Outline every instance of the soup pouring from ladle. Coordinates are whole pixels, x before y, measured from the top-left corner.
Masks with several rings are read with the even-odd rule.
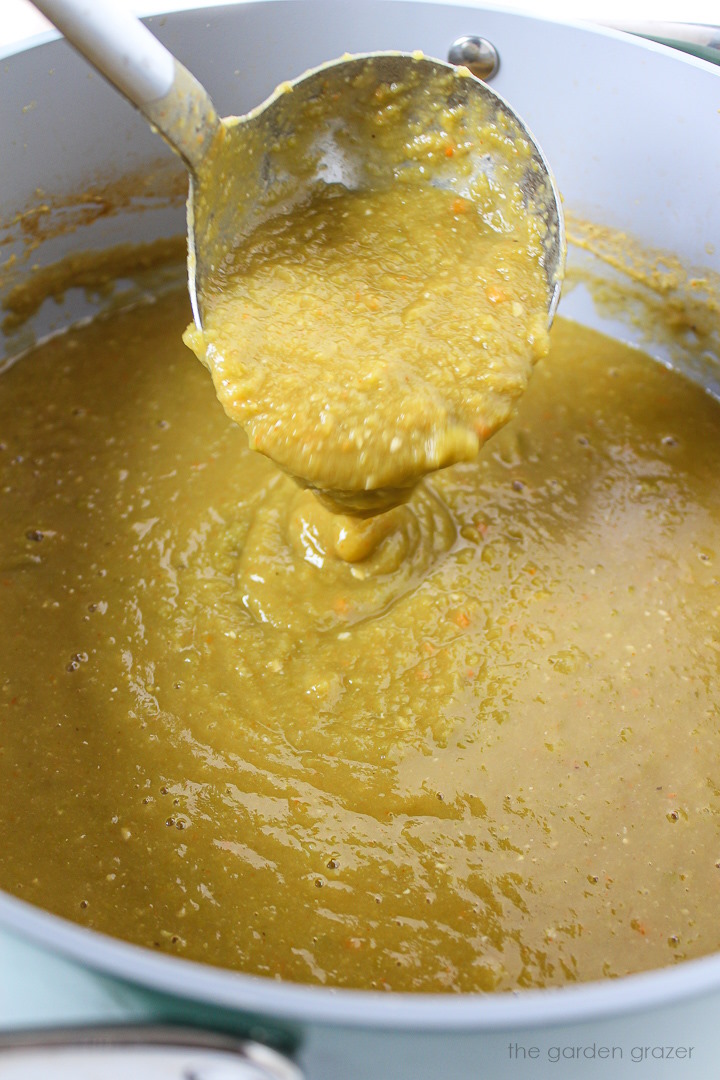
[[[323,65],[280,87],[262,104],[242,118],[221,121],[206,90],[130,11],[111,0],[35,0],[35,5],[96,68],[146,117],[178,154],[191,175],[188,205],[189,289],[194,319],[202,327],[204,288],[228,248],[269,212],[294,205],[319,183],[340,182],[352,189],[380,183],[405,163],[387,154],[387,147],[364,138],[356,124],[360,86],[372,94],[377,86],[402,82],[409,88],[404,106],[408,121],[420,123],[428,100],[451,95],[463,101],[469,123],[486,120],[489,114],[501,116],[511,138],[527,140],[534,150],[527,162],[525,184],[528,212],[539,216],[546,225],[544,262],[548,285],[548,313],[551,321],[558,302],[564,255],[564,236],[559,197],[542,152],[519,117],[503,99],[470,73],[416,53],[377,53],[346,58]],[[305,163],[300,175],[289,175],[283,159],[288,140],[301,136],[305,143]],[[487,149],[479,151],[475,168],[489,173],[497,166]],[[446,186],[457,182],[449,166],[441,176],[428,172],[428,182]],[[223,178],[208,176],[209,151],[221,140],[223,149],[212,157],[214,171],[222,170]],[[206,188],[212,184],[212,197],[208,202]]]
[[[242,117],[219,118],[207,92],[137,18],[111,0],[37,0],[37,5],[71,41],[140,110],[183,160],[190,174],[187,221],[189,290],[195,326],[184,339],[209,369],[225,411],[246,430],[251,445],[335,507],[371,515],[406,499],[425,474],[475,457],[484,441],[508,419],[535,360],[546,352],[547,331],[558,301],[566,250],[559,196],[541,149],[510,106],[467,70],[415,53],[377,53],[342,57],[279,86],[267,101]],[[385,318],[375,322],[351,310],[353,299],[362,296],[374,254],[387,243],[392,273],[380,259],[378,277],[391,280]],[[271,247],[272,273],[293,277],[292,296],[281,308],[298,314],[283,336],[273,318],[278,306],[275,276],[269,293],[253,291],[253,269],[265,264]],[[447,300],[460,250],[465,261],[462,342],[447,347],[456,319]],[[536,283],[510,293],[487,276],[513,274],[514,253],[524,251]],[[327,328],[305,334],[307,302],[317,270],[323,295],[313,294],[317,313],[332,312]],[[473,234],[482,248],[497,241],[503,250],[490,270],[467,265],[474,260]],[[320,236],[339,258],[319,269],[303,269]],[[401,284],[416,263],[424,268],[415,299],[406,297]],[[312,244],[297,251],[297,226],[306,219]],[[348,300],[332,311],[331,295],[340,279]],[[370,241],[362,222],[385,221],[382,234]],[[294,228],[296,249],[289,268],[282,269]],[[343,342],[352,344],[347,362],[336,359]],[[325,200],[319,219],[308,207]],[[350,403],[345,389],[348,378],[354,383]],[[464,229],[453,206],[467,214]]]

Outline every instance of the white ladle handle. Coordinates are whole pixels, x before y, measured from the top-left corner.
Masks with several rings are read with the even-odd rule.
[[[191,74],[126,7],[114,0],[33,0],[34,4],[93,65],[155,126],[192,171],[196,171],[218,127],[218,117],[207,92]]]

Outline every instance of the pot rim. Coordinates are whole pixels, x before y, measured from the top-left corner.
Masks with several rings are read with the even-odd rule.
[[[484,0],[383,0],[387,3],[423,4],[429,6],[467,7],[514,19],[573,28],[597,36],[623,40],[649,51],[670,54],[689,65],[718,73],[717,63],[700,55],[697,51],[680,51],[684,41],[679,37],[672,45],[650,34],[641,36],[640,29],[622,29],[619,22],[617,27],[605,23],[575,18],[562,18],[525,10],[520,6]],[[242,6],[253,6],[260,3],[307,3],[309,0],[173,0],[147,0],[133,9],[140,19],[147,20],[168,15],[177,15]],[[61,39],[63,35],[55,27],[50,27],[0,46],[0,61],[42,45]],[[692,25],[675,19],[662,23],[664,27]],[[335,0],[336,3],[352,4],[355,0]],[[637,26],[644,25],[645,20]]]
[[[590,1019],[597,1020],[678,1003],[720,988],[720,952],[664,968],[598,982],[578,983],[558,987],[497,993],[439,994],[353,990],[286,982],[215,967],[150,950],[79,925],[0,891],[0,926],[53,953],[100,974],[175,998],[242,1012],[269,1015],[280,1020],[298,1020],[336,1026],[383,1029],[422,1029],[437,1031],[479,1031],[566,1024]]]

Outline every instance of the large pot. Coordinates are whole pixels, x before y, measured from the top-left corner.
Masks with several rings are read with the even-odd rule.
[[[383,995],[280,984],[163,956],[101,936],[0,894],[0,1023],[8,1046],[32,1028],[74,1025],[178,1023],[192,1026],[230,1033],[275,1047],[309,1078],[413,1080],[568,1076],[711,1078],[720,1059],[720,955],[617,981],[506,995],[470,996]],[[155,16],[151,28],[204,81],[221,113],[243,112],[263,99],[279,81],[348,50],[419,49],[444,58],[452,42],[463,35],[482,35],[497,46],[502,64],[493,84],[526,119],[553,165],[567,209],[676,254],[686,266],[720,266],[720,150],[720,72],[708,62],[616,32],[558,23],[468,5],[389,0],[342,3],[331,0],[267,0]],[[0,70],[3,153],[0,157],[0,221],[16,223],[4,231],[5,254],[17,254],[19,275],[72,251],[179,233],[185,226],[176,165],[144,122],[65,45],[51,34],[4,58]],[[562,302],[561,313],[630,339],[638,332],[620,317],[602,320],[585,291],[575,288]],[[79,290],[70,290],[61,303],[45,303],[29,328],[41,335],[87,313],[89,302]],[[117,179],[125,175],[155,178],[134,201]],[[105,185],[108,202],[80,205],[76,196],[92,183]],[[282,1060],[271,1056],[255,1066],[269,1076],[284,1076]],[[6,356],[27,344],[28,327],[4,340]],[[0,1050],[0,1078],[10,1069],[11,1056]]]

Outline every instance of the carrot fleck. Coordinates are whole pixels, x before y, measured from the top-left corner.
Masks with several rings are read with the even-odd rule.
[[[451,208],[453,214],[456,215],[464,214],[468,212],[470,208],[470,201],[461,197],[457,197],[453,201]]]
[[[496,285],[491,285],[486,288],[486,295],[489,301],[494,304],[504,302],[507,298],[507,294],[503,289]]]
[[[463,611],[458,611],[453,616],[453,620],[460,628],[465,629],[471,624],[471,620],[467,613]]]

